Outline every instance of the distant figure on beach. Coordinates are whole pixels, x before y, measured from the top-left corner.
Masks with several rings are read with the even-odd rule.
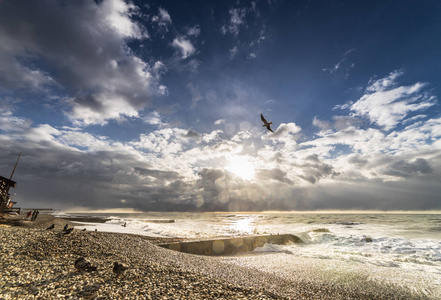
[[[54,229],[55,225],[53,224],[47,228],[46,229],[46,230],[50,230]]]
[[[271,124],[272,126],[272,122],[271,121],[269,122],[265,119],[263,115],[261,113],[261,120],[263,121],[264,125],[261,125],[265,127],[270,131],[273,132],[273,131],[270,126]]]
[[[33,212],[31,221],[35,221],[39,213],[39,211],[38,210],[34,210],[34,212]]]
[[[32,211],[28,211],[26,216],[25,220],[29,219],[32,215]]]
[[[63,229],[65,232],[68,228],[68,224],[66,224]]]
[[[126,227],[126,222],[122,225],[120,226]]]
[[[115,273],[117,277],[121,274],[125,272],[124,271],[128,269],[128,267],[122,263],[114,262],[113,268],[113,272]]]

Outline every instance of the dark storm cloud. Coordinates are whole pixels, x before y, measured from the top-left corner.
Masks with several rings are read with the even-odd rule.
[[[1,158],[0,165],[2,169],[8,171],[8,167],[15,162],[18,151],[23,153],[16,172],[15,177],[19,183],[15,200],[40,207],[44,204],[54,207],[66,209],[70,207],[109,208],[119,208],[127,206],[140,210],[174,210],[176,205],[182,208],[186,202],[185,196],[191,191],[188,184],[180,180],[181,176],[175,172],[163,171],[154,169],[146,162],[144,167],[139,167],[140,163],[132,155],[124,154],[114,151],[99,151],[95,153],[84,153],[61,147],[57,147],[49,142],[42,142],[39,149],[14,145]]]
[[[51,89],[55,92],[63,92],[62,97],[71,99],[69,115],[71,119],[85,124],[104,123],[109,119],[127,116],[136,116],[139,109],[143,108],[153,92],[154,79],[149,72],[149,66],[130,52],[126,45],[126,39],[142,39],[148,36],[144,27],[130,19],[131,15],[136,14],[136,7],[120,0],[96,2],[88,0],[70,2],[50,0],[38,1],[17,1],[0,1],[0,60],[2,67],[0,74],[0,85],[7,90],[15,88],[26,90],[39,91]]]
[[[414,162],[407,162],[403,160],[395,161],[388,165],[386,170],[385,170],[384,174],[394,176],[406,178],[419,174],[431,174],[433,170],[432,169],[426,160],[421,158],[417,158]]]
[[[336,176],[340,174],[335,171],[332,165],[321,162],[316,154],[309,156],[305,159],[311,161],[311,163],[306,163],[299,166],[304,174],[299,177],[311,183],[317,183],[320,179],[331,176]]]
[[[282,170],[278,169],[273,169],[269,170],[258,170],[257,173],[256,177],[261,180],[274,180],[279,181],[283,183],[289,184],[293,184],[293,181],[291,180],[287,177],[287,173]]]
[[[311,209],[373,210],[426,210],[428,209],[437,210],[441,209],[441,204],[439,200],[439,196],[441,192],[441,186],[434,184],[433,179],[423,178],[418,178],[412,181],[397,181],[379,182],[366,180],[356,183],[341,182],[337,185],[330,188],[317,185],[309,192],[314,193],[314,197],[310,199],[309,204]]]
[[[167,181],[171,180],[175,180],[179,178],[180,177],[178,173],[176,172],[164,171],[152,169],[148,169],[139,167],[135,167],[134,170],[143,176],[149,176],[155,178],[156,180],[161,179],[161,181],[167,180]]]

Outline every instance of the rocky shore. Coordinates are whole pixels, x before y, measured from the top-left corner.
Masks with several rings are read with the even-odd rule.
[[[225,263],[225,258],[201,256],[181,253],[156,246],[169,240],[142,236],[100,232],[75,231],[66,235],[61,232],[67,220],[57,219],[48,215],[41,215],[36,222],[17,220],[3,220],[0,224],[0,268],[1,272],[0,291],[0,299],[413,299],[412,295],[367,284],[352,288],[303,279],[289,281],[277,277],[277,274],[270,274],[232,264]],[[80,257],[84,257],[97,267],[97,271],[79,271],[74,268],[74,261]],[[129,267],[127,271],[118,276],[111,271],[114,262],[123,263]],[[45,230],[52,224],[56,224],[54,230]]]

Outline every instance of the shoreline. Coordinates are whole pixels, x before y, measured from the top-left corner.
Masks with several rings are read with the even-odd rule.
[[[35,222],[18,220],[7,222],[0,222],[0,257],[4,280],[0,284],[0,296],[6,299],[29,298],[41,299],[69,297],[76,299],[135,299],[139,298],[152,299],[291,299],[429,299],[416,296],[395,287],[385,286],[359,278],[349,284],[338,284],[324,279],[320,276],[312,277],[305,273],[312,265],[311,261],[305,260],[299,263],[299,272],[290,278],[282,278],[276,273],[270,273],[232,263],[238,257],[211,257],[188,254],[162,248],[156,244],[171,242],[172,239],[151,237],[119,233],[96,232],[75,230],[69,235],[61,234],[61,228],[70,221],[48,215],[40,215]],[[95,272],[78,272],[72,264],[81,255],[99,269]],[[113,261],[124,262],[130,268],[124,274],[118,277],[111,271]],[[55,223],[55,229],[51,231],[45,228]]]

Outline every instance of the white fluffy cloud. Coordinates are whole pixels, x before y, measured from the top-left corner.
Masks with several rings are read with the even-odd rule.
[[[387,130],[392,129],[409,115],[410,113],[423,110],[434,105],[436,101],[436,97],[424,91],[426,84],[420,82],[407,86],[397,86],[396,79],[403,73],[395,71],[387,77],[377,80],[371,80],[370,84],[367,88],[364,96],[350,106],[355,116],[361,116],[368,117],[371,122],[376,124]]]
[[[180,51],[182,60],[183,59],[185,59],[192,55],[197,51],[191,42],[191,41],[182,36],[181,36],[174,39],[172,45]]]

